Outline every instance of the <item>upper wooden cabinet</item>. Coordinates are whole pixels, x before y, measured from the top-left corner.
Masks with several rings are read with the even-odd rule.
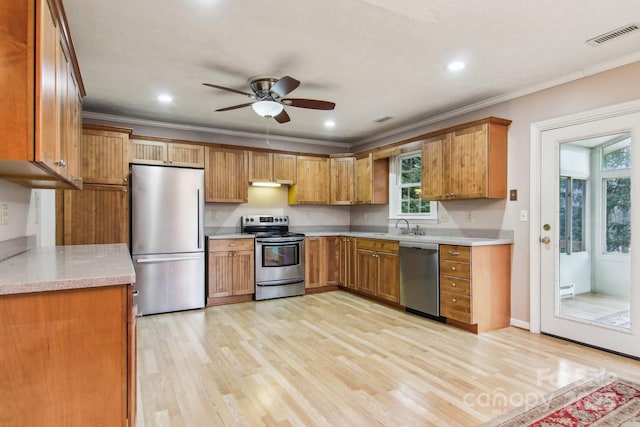
[[[156,165],[164,165],[181,167],[204,168],[206,163],[204,159],[205,153],[204,146],[194,144],[190,144],[158,141],[154,140],[131,139],[129,151],[129,163]]]
[[[248,153],[244,150],[210,147],[205,147],[205,198],[207,202],[244,203],[248,201]]]
[[[354,202],[354,169],[355,157],[339,157],[330,159],[330,204],[335,205],[352,205]]]
[[[129,141],[130,129],[110,129],[86,125],[83,131],[82,140],[82,163],[85,184],[104,184],[127,185],[128,181]]]
[[[355,199],[357,204],[387,204],[389,193],[389,158],[373,159],[373,155],[370,153],[364,157],[356,159],[355,187],[356,191]]]
[[[290,205],[303,204],[329,204],[329,159],[325,157],[303,156],[297,156],[297,181],[295,185],[289,187],[289,194],[288,199]]]
[[[422,148],[422,200],[441,200],[495,198],[505,198],[507,193],[507,134],[510,121],[496,118],[491,118],[471,126],[434,137],[425,141]]]
[[[260,152],[251,151],[249,154],[249,182],[272,182],[291,185],[296,183],[296,156],[294,155],[280,153]]]
[[[0,75],[6,76],[0,80],[2,95],[0,99],[0,114],[3,122],[0,132],[0,177],[18,182],[36,188],[50,188],[81,187],[82,183],[79,159],[79,143],[81,131],[81,102],[84,92],[61,0],[39,0],[34,2],[20,1],[5,2],[0,9],[0,25],[3,29],[3,42],[0,46],[0,56],[6,60],[0,61]]]

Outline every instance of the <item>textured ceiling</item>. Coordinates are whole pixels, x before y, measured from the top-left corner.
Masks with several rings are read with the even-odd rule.
[[[595,1],[591,0],[482,0],[319,0],[64,0],[65,6],[87,94],[84,110],[89,112],[202,126],[218,129],[263,133],[268,125],[270,134],[346,142],[361,141],[467,106],[533,88],[567,80],[604,67],[640,60],[640,31],[594,48],[584,41],[624,25],[640,22],[640,0]],[[303,83],[289,96],[334,101],[337,105],[334,111],[318,111],[286,107],[292,121],[283,125],[256,115],[249,107],[221,113],[213,110],[251,101],[241,95],[202,86],[203,81],[249,92],[248,78],[258,75],[292,76]],[[462,72],[450,73],[445,66],[453,60],[462,60],[468,65]],[[164,106],[155,97],[168,92],[174,101]],[[336,126],[330,129],[323,127],[326,119],[334,119]],[[393,118],[382,123],[374,122],[383,117]]]

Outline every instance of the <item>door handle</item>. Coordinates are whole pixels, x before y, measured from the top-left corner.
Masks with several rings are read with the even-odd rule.
[[[196,260],[200,260],[200,258],[198,257],[179,257],[175,258],[159,258],[141,259],[137,259],[136,263],[147,263],[166,262],[181,261]]]
[[[540,238],[540,242],[544,244],[550,244],[551,240],[550,237],[546,236]]]

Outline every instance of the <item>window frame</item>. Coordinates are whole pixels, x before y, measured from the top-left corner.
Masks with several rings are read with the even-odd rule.
[[[406,188],[401,183],[401,161],[407,158],[418,157],[422,160],[422,150],[416,150],[399,154],[390,158],[389,183],[389,219],[401,219],[427,221],[437,222],[438,215],[437,214],[438,205],[437,201],[430,201],[430,213],[402,213],[402,188]],[[422,183],[420,180],[420,191]]]

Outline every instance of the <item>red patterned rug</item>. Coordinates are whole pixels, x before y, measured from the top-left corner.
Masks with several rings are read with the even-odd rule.
[[[517,409],[484,425],[496,427],[534,426],[538,427],[569,426],[608,426],[633,427],[640,426],[640,385],[617,377],[611,374],[607,374],[594,379],[574,383],[555,392],[538,402]]]

